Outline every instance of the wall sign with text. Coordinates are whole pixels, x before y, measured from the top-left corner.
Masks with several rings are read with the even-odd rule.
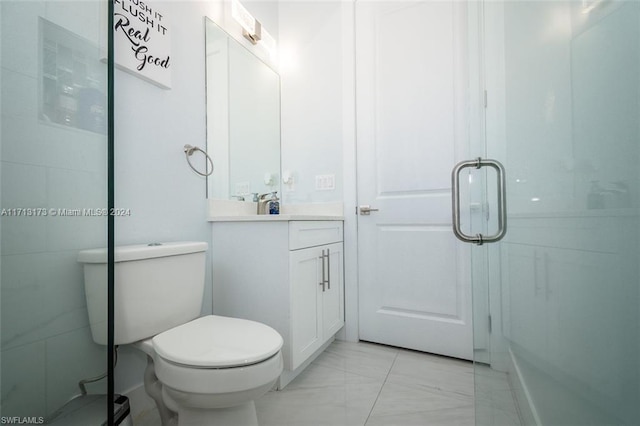
[[[167,16],[150,1],[134,0],[113,0],[114,6],[114,50],[115,62],[118,67],[165,89],[171,89],[171,54],[170,31]]]

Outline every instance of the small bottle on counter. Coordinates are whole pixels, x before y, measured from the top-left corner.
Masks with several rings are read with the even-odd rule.
[[[273,192],[272,193],[271,198],[268,204],[268,210],[270,215],[278,215],[280,212],[280,207],[279,200],[277,196],[277,191]]]

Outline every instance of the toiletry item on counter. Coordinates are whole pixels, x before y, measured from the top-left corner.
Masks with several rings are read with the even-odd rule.
[[[272,193],[271,198],[268,204],[268,211],[270,215],[276,215],[280,213],[280,205],[279,200],[277,196],[277,191],[273,192]]]

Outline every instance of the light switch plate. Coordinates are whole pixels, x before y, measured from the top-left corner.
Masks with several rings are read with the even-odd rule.
[[[316,175],[315,179],[316,185],[315,184],[316,190],[335,190],[335,174],[328,174],[326,175]]]
[[[243,182],[239,183],[236,183],[235,188],[235,195],[240,195],[249,194],[251,193],[250,188],[250,183],[248,182]]]

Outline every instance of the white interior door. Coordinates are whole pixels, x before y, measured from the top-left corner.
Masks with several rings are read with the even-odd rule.
[[[359,215],[358,228],[359,274],[359,339],[467,359],[472,359],[472,330],[469,246],[457,242],[451,230],[451,190],[450,173],[455,163],[468,156],[469,122],[469,94],[467,72],[466,5],[456,2],[394,2],[356,2],[356,55],[358,182],[358,203],[378,209],[367,215]]]

